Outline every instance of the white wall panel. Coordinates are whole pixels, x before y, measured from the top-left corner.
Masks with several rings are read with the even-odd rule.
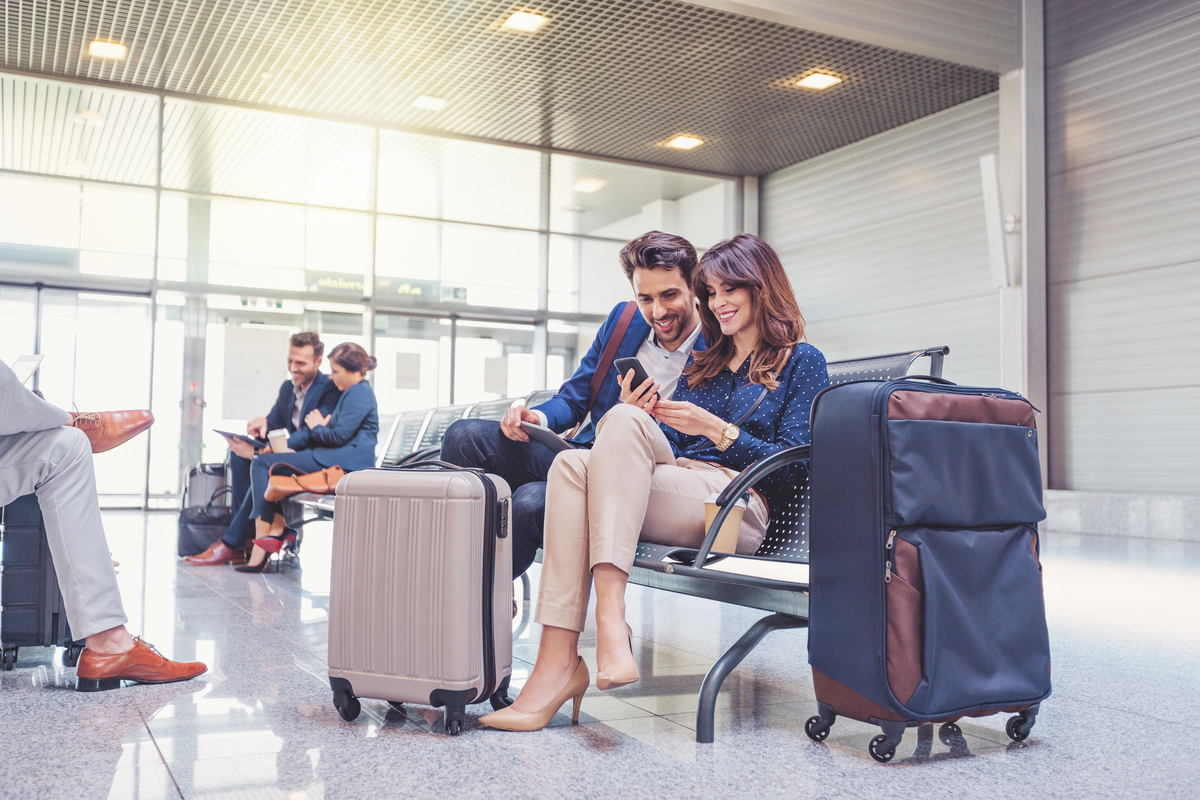
[[[1020,65],[1020,0],[841,0],[835,3],[827,0],[692,0],[698,4],[820,32],[1002,72]]]
[[[763,182],[763,236],[779,251],[809,325],[809,340],[832,360],[946,344],[952,349],[946,364],[946,377],[965,383],[996,385],[1000,375],[1000,330],[999,293],[991,287],[978,156],[998,149],[998,97],[994,93],[767,176]]]
[[[1052,430],[1051,484],[1054,488],[1093,491],[1200,494],[1200,234],[1200,0],[1048,0],[1047,58],[1052,67],[1047,74],[1048,246],[1051,405],[1056,423]]]

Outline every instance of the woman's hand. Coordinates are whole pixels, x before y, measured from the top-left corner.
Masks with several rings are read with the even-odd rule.
[[[635,405],[649,411],[653,408],[660,385],[649,377],[636,388],[631,387],[635,372],[632,368],[619,382],[620,388],[620,398],[623,403]]]
[[[321,415],[318,409],[313,409],[305,418],[305,423],[311,429],[320,426],[327,426],[331,418],[331,415]]]
[[[708,411],[692,403],[685,401],[658,400],[653,406],[652,414],[656,419],[686,435],[705,435],[716,444],[723,438],[726,422]]]

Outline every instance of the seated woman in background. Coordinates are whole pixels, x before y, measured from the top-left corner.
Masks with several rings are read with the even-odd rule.
[[[587,666],[576,650],[583,629],[593,580],[596,586],[597,688],[606,689],[635,682],[639,676],[623,599],[638,539],[694,549],[705,539],[705,497],[721,491],[751,463],[782,449],[810,442],[809,417],[812,400],[829,383],[825,359],[815,347],[803,342],[804,323],[782,264],[773,250],[759,237],[743,234],[715,245],[703,256],[692,280],[709,349],[691,356],[672,401],[659,400],[654,387],[630,387],[630,375],[622,381],[622,401],[599,422],[594,448],[561,452],[550,470],[547,489],[544,556],[536,619],[543,627],[535,668],[512,706],[482,717],[483,724],[509,730],[536,730],[545,726],[564,703],[574,698],[574,720],[590,680]],[[754,491],[744,514],[736,552],[754,554],[765,535],[769,506],[793,489],[799,464],[759,483],[765,497]],[[744,415],[761,396],[761,402],[739,426],[732,423]]]
[[[253,504],[250,514],[256,525],[255,547],[246,565],[236,569],[242,572],[262,572],[269,559],[269,555],[282,549],[285,539],[284,517],[279,512],[278,504],[265,500],[271,468],[274,464],[283,463],[302,473],[318,472],[325,467],[337,466],[348,472],[373,466],[379,427],[376,397],[364,373],[375,368],[377,362],[358,344],[344,342],[330,351],[331,379],[342,394],[331,414],[325,417],[316,408],[303,420],[308,439],[307,449],[302,451],[260,455],[253,460],[251,468],[251,493]]]

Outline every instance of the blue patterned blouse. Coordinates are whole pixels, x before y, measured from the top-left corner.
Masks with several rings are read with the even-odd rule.
[[[708,437],[683,434],[664,424],[660,423],[677,457],[714,462],[738,471],[744,470],[754,462],[788,447],[810,443],[810,414],[812,402],[819,391],[829,385],[826,361],[822,353],[807,342],[795,346],[789,359],[777,377],[779,384],[775,391],[768,393],[750,417],[741,424],[739,436],[727,450],[720,452]],[[725,368],[703,388],[688,388],[686,372],[680,380],[672,400],[690,402],[729,422],[735,422],[760,396],[763,386],[750,383],[748,357],[735,373]],[[781,507],[776,501],[794,486],[800,470],[806,469],[806,463],[777,471],[756,485],[772,508]]]

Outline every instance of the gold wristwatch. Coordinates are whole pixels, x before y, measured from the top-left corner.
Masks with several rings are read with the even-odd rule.
[[[740,433],[739,427],[731,423],[725,426],[721,440],[716,446],[718,451],[723,452],[729,448],[738,437]]]

